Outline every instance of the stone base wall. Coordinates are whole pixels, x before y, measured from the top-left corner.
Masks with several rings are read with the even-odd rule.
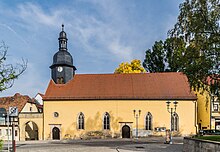
[[[184,137],[183,144],[183,152],[220,152],[220,142],[209,141],[205,140],[196,139],[187,137]]]

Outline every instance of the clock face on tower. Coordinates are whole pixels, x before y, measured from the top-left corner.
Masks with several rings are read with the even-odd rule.
[[[59,66],[57,69],[58,72],[62,72],[63,71],[63,67]]]

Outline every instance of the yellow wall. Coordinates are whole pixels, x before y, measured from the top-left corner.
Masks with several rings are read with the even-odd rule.
[[[153,128],[158,127],[165,127],[170,130],[170,115],[167,111],[166,101],[162,101],[130,100],[101,100],[97,101],[93,100],[82,101],[81,99],[77,101],[44,101],[44,140],[52,138],[51,132],[53,127],[56,126],[60,129],[61,133],[61,139],[68,137],[69,138],[78,138],[83,136],[86,132],[91,131],[102,131],[102,122],[105,111],[110,114],[110,122],[111,126],[110,133],[112,136],[119,135],[121,136],[121,128],[123,124],[118,122],[128,122],[131,128],[131,132],[136,126],[136,122],[134,116],[133,110],[141,110],[141,114],[138,120],[139,128],[140,130],[144,130],[145,117],[148,111],[152,113],[153,119]],[[179,116],[179,128],[180,134],[185,135],[194,134],[196,133],[195,120],[196,122],[195,109],[195,103],[192,101],[178,101],[177,112]],[[77,130],[77,117],[80,112],[83,112],[85,119],[85,130]],[[54,112],[59,112],[59,117],[54,117]]]
[[[23,141],[25,140],[26,134],[25,130],[26,124],[26,123],[30,122],[30,121],[35,123],[37,125],[38,129],[38,139],[41,140],[43,139],[43,114],[41,113],[36,113],[34,114],[20,114],[19,116],[20,132],[20,140]]]
[[[27,133],[25,131],[26,124],[29,122],[34,123],[37,125],[38,133],[38,139],[41,140],[43,139],[43,113],[39,113],[37,108],[35,104],[30,103],[26,103],[24,107],[19,115],[19,119],[20,135],[20,140],[23,141],[24,141],[27,136]]]
[[[208,92],[201,93],[197,92],[196,95],[197,95],[198,113],[198,127],[200,123],[201,125],[201,129],[211,129],[210,126],[210,100]],[[200,129],[199,127],[198,129]]]

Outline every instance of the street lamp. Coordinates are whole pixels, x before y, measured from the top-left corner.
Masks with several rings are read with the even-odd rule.
[[[166,102],[167,106],[167,111],[171,114],[170,117],[171,115],[170,123],[171,127],[170,125],[170,144],[172,144],[172,130],[174,129],[173,124],[174,126],[172,119],[173,114],[177,113],[176,112],[176,110],[178,102],[176,101],[173,102],[173,106],[175,107],[171,107],[171,102],[169,101]]]
[[[140,117],[141,111],[142,110],[133,110],[134,116],[136,119],[136,139],[138,139],[138,118]]]

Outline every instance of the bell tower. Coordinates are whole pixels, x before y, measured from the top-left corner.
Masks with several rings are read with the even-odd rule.
[[[68,51],[67,46],[67,35],[65,31],[64,30],[64,25],[62,25],[62,31],[60,32],[58,40],[59,40],[59,48],[58,53],[57,51],[53,57],[53,64],[50,66],[51,70],[51,76],[53,80],[56,84],[64,84],[68,82],[69,80],[73,79],[75,72],[76,69],[74,65],[73,67],[73,59],[71,55]]]

